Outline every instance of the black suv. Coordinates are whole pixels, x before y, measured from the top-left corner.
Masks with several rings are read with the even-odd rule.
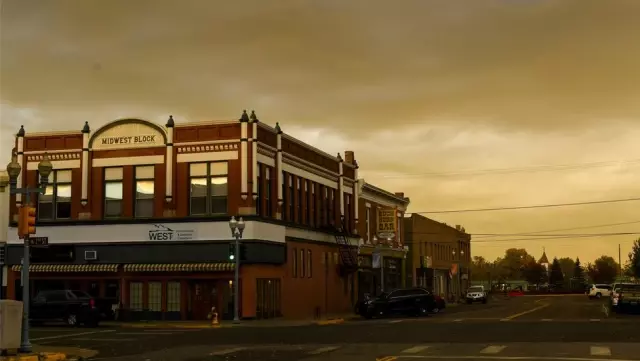
[[[429,312],[437,307],[435,297],[427,290],[420,288],[408,288],[404,289],[397,289],[390,292],[385,292],[376,298],[369,300],[360,308],[360,314],[366,318],[381,317],[392,315],[402,315],[427,316]]]
[[[95,300],[85,292],[74,290],[50,290],[39,292],[31,304],[30,313],[30,319],[31,323],[36,324],[55,321],[61,321],[70,326],[75,326],[82,324],[91,327],[97,327],[100,320],[100,310],[96,307]]]

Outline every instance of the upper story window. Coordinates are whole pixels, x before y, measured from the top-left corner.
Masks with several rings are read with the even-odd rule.
[[[329,205],[330,213],[329,224],[332,225],[335,223],[336,210],[335,201],[336,203],[336,198],[335,189],[331,188],[330,189],[330,197],[329,201],[330,201]]]
[[[123,216],[123,168],[119,167],[114,167],[110,168],[104,168],[104,218],[115,218]]]
[[[302,206],[303,200],[303,195],[302,191],[304,186],[300,183],[305,182],[298,177],[296,180],[297,186],[296,184],[297,188],[298,195],[296,204],[298,217],[298,223],[302,223],[303,219],[303,215],[302,210],[303,210]]]
[[[45,193],[38,197],[38,210],[37,215],[39,220],[46,220],[67,219],[71,219],[71,196],[72,174],[72,170],[55,170],[50,173]]]
[[[271,168],[269,167],[265,167],[265,173],[264,171],[265,179],[264,199],[265,205],[265,215],[269,217],[271,217],[272,213],[272,205],[270,200],[271,198],[271,188],[272,190],[271,184],[272,180],[271,173]]]
[[[287,214],[288,208],[288,203],[289,199],[287,189],[287,181],[288,177],[286,172],[281,172],[282,182],[282,194],[283,198],[282,209],[282,217],[284,220],[288,220],[289,214]]]
[[[139,166],[135,168],[135,192],[134,213],[136,218],[149,218],[154,216],[154,192],[155,184],[154,180],[155,166]]]
[[[261,183],[262,178],[261,176],[263,172],[263,168],[265,168],[260,164],[258,164],[258,173],[256,179],[257,184],[256,188],[257,192],[256,197],[256,214],[260,216],[263,212],[262,211],[262,203],[263,205],[262,199],[263,195],[262,188],[262,181]]]
[[[351,228],[351,195],[349,194],[345,194],[344,205],[345,210],[344,211],[344,223],[345,231],[349,232],[349,233],[353,230],[349,229]]]
[[[293,179],[293,175],[289,174],[288,179],[288,196],[287,194],[288,202],[288,220],[292,222],[295,220],[294,209],[294,194]]]
[[[367,242],[370,242],[371,241],[370,236],[370,225],[371,209],[370,207],[366,207],[365,223],[366,231],[365,229],[366,238],[365,238]]]
[[[190,163],[189,168],[190,200],[190,215],[208,215],[227,214],[228,192],[228,166],[227,162],[211,162],[207,163]]]
[[[305,185],[307,198],[306,217],[306,222],[309,226],[314,224],[312,211],[313,203],[314,185],[312,181],[308,180]]]

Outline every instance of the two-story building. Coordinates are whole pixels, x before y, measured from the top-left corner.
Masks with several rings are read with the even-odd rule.
[[[408,261],[407,283],[414,286],[427,288],[442,296],[458,298],[462,292],[469,287],[469,267],[471,259],[470,236],[463,227],[456,225],[455,227],[430,219],[419,214],[412,214],[404,219],[404,228],[405,240],[409,250]]]
[[[405,265],[407,250],[405,243],[403,229],[403,217],[411,200],[402,193],[392,193],[368,183],[360,178],[357,185],[358,189],[358,212],[360,216],[358,223],[358,233],[361,238],[358,254],[359,269],[358,274],[358,282],[359,298],[365,294],[378,295],[382,292],[405,286]],[[351,159],[348,151],[346,159]]]
[[[357,168],[355,161],[347,162],[287,135],[277,123],[274,128],[259,121],[255,114],[243,112],[239,120],[196,122],[175,122],[171,116],[164,126],[140,119],[118,119],[93,131],[88,122],[77,131],[30,134],[23,127],[16,135],[15,151],[22,170],[17,186],[35,186],[38,178],[37,163],[47,154],[54,166],[46,193],[33,199],[38,216],[37,236],[48,237],[49,247],[33,248],[30,272],[33,292],[55,288],[79,289],[118,304],[123,318],[151,317],[161,319],[204,319],[213,305],[226,317],[233,316],[233,281],[234,265],[229,256],[232,237],[229,222],[231,216],[242,217],[245,223],[239,287],[240,314],[242,318],[303,318],[350,311],[356,286],[351,275],[356,270],[357,238],[336,236],[340,229],[354,229],[356,224]],[[11,201],[12,224],[8,231],[7,264],[7,293],[10,298],[19,298],[22,243],[17,237],[15,219],[24,198],[17,194]]]

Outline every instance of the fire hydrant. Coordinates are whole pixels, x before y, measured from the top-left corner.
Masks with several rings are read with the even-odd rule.
[[[219,326],[218,314],[215,307],[212,307],[211,312],[211,326]]]

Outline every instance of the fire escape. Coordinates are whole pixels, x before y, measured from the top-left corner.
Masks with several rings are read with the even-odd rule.
[[[338,245],[341,262],[339,272],[343,275],[347,275],[356,272],[358,269],[358,261],[357,248],[349,244],[348,237],[351,235],[347,228],[344,224],[344,218],[341,226],[337,228],[335,236],[337,245]]]

